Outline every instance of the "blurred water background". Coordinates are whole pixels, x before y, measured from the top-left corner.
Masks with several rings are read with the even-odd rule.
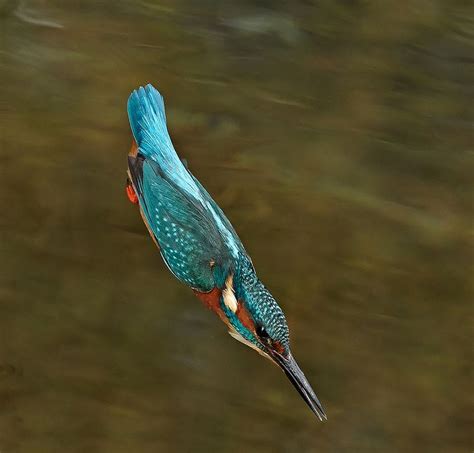
[[[0,449],[1,453],[80,452],[470,452],[473,448],[473,272],[472,240],[474,3],[448,0],[360,0],[124,1],[4,0],[0,2],[1,175],[0,370]],[[266,361],[229,338],[222,323],[169,274],[124,190],[126,159],[131,140],[125,107],[129,91],[151,81],[165,95],[171,134],[177,149],[234,223],[262,278],[285,310],[290,325],[294,352],[327,410],[329,422],[319,424],[283,375]]]

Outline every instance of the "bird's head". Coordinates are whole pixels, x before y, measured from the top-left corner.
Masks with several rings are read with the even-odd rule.
[[[289,331],[283,312],[271,294],[258,279],[250,282],[241,281],[236,284],[231,276],[226,281],[226,285],[222,292],[221,299],[221,304],[224,320],[228,324],[230,336],[255,350],[278,366],[286,375],[313,412],[322,420],[327,418],[321,404],[303,373],[294,358],[290,350]]]

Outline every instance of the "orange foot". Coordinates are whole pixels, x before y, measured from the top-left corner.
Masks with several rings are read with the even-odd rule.
[[[138,197],[130,181],[127,178],[126,192],[127,196],[131,203],[136,204],[138,204]]]

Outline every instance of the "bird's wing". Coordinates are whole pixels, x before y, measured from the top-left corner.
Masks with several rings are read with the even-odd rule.
[[[246,252],[244,247],[233,226],[217,203],[213,199],[211,196],[198,180],[190,171],[186,166],[186,168],[200,192],[205,202],[212,210],[213,216],[217,223],[219,229],[226,239],[226,243],[229,247],[233,256],[236,258],[242,255],[246,256],[253,267],[253,265],[250,258]]]
[[[146,221],[159,246],[163,258],[172,273],[180,280],[198,291],[207,292],[218,286],[222,285],[222,281],[231,270],[233,261],[230,251],[221,234],[213,217],[205,207],[194,199],[190,197],[172,182],[164,178],[155,162],[138,155],[137,159],[129,156],[129,166],[132,179]]]
[[[163,98],[153,86],[148,85],[133,92],[128,101],[128,114],[132,131],[138,147],[138,158],[129,157],[129,168],[133,183],[139,197],[140,205],[150,228],[161,248],[163,257],[174,274],[179,278],[197,289],[209,286],[211,274],[208,268],[194,267],[199,263],[210,262],[215,263],[213,273],[215,275],[219,265],[226,266],[228,262],[237,261],[245,251],[232,226],[222,211],[199,182],[187,169],[177,155],[167,129]],[[171,223],[178,225],[176,242],[166,234],[174,235],[174,231],[168,231],[171,225],[160,225],[159,222],[166,223],[165,218],[175,218]],[[199,273],[191,278],[186,273]],[[187,264],[180,262],[181,257]],[[189,257],[183,257],[189,252]],[[223,267],[222,272],[228,270]]]

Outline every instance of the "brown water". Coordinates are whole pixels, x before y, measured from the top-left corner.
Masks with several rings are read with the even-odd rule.
[[[0,453],[116,452],[471,452],[473,446],[472,178],[473,168],[474,8],[464,1],[190,1],[4,1],[0,2],[1,51],[0,68],[1,106]],[[167,272],[135,209],[124,195],[126,156],[131,139],[124,106],[132,88],[153,82],[166,97],[170,129],[177,149],[232,220],[264,281],[287,312],[294,352],[328,412],[328,423],[319,423],[280,372],[261,357],[232,340],[221,323]]]

